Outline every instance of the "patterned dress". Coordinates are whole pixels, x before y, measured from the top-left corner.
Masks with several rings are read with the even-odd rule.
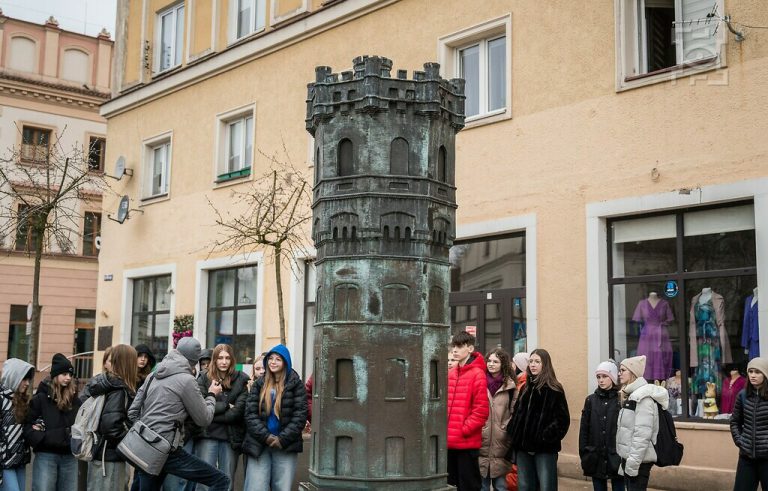
[[[698,363],[693,379],[693,393],[704,394],[706,391],[706,382],[714,382],[717,387],[717,392],[721,393],[721,377],[720,370],[722,358],[720,339],[715,310],[711,298],[704,303],[696,302],[693,307],[696,329],[696,336]]]

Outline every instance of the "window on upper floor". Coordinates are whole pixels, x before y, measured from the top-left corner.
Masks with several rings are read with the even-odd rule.
[[[616,12],[618,51],[619,87],[643,84],[637,80],[646,80],[655,76],[661,79],[671,78],[673,72],[686,69],[715,67],[719,65],[722,29],[718,29],[719,22],[716,16],[723,12],[722,0],[618,0]]]
[[[31,206],[24,204],[19,204],[17,210],[15,250],[27,252],[32,252],[36,250],[36,246],[38,235],[38,221],[42,219],[41,215]],[[45,250],[45,243],[42,248]]]
[[[21,160],[24,162],[39,164],[43,164],[47,162],[49,157],[51,138],[51,130],[29,126],[23,126],[22,131]]]
[[[104,163],[106,148],[106,139],[102,137],[89,136],[88,157],[88,167],[90,172],[104,172]]]
[[[170,138],[154,142],[146,146],[145,163],[145,185],[143,195],[145,199],[163,196],[168,193],[169,185],[170,162],[172,153],[172,147]]]
[[[253,161],[253,140],[254,136],[253,123],[253,116],[250,114],[235,119],[224,122],[224,129],[226,145],[224,162],[217,179],[218,181],[249,175]]]
[[[98,256],[99,252],[96,239],[100,236],[101,222],[101,213],[93,212],[86,212],[84,216],[83,241],[82,254],[85,256]]]
[[[465,79],[465,114],[468,121],[493,116],[508,117],[510,113],[509,108],[510,89],[509,71],[511,28],[511,17],[508,15],[493,19],[440,38],[439,43],[439,58],[445,78],[459,77]]]
[[[158,54],[156,62],[156,69],[160,72],[170,69],[181,64],[184,33],[184,4],[180,3],[158,14],[157,23],[157,38],[156,45],[158,48]]]
[[[230,0],[230,41],[234,41],[242,38],[261,30],[265,27],[266,0]]]

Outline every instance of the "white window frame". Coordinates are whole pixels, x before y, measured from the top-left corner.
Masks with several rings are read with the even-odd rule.
[[[308,248],[303,253],[294,258],[293,270],[299,274],[291,275],[290,292],[291,304],[287,329],[291,334],[289,344],[290,351],[295,354],[292,359],[295,370],[299,373],[304,373],[303,370],[305,343],[304,334],[305,312],[305,292],[306,290],[305,265],[307,261],[314,261],[317,254],[315,248]],[[307,372],[307,378],[312,372],[311,366]],[[316,289],[318,285],[312,285]]]
[[[480,113],[466,118],[467,126],[471,127],[473,122],[482,123],[489,123],[511,117],[511,41],[512,37],[511,28],[511,14],[507,14],[501,17],[495,18],[442,37],[438,38],[438,60],[441,66],[441,70],[444,78],[455,78],[461,76],[460,50],[476,45],[480,45]],[[487,43],[501,37],[505,38],[505,106],[491,111],[487,111],[488,87]]]
[[[238,21],[240,3],[244,0],[229,0],[228,19],[228,42],[232,43],[248,37],[254,34],[264,31],[266,26],[266,0],[250,0],[253,6],[249,22],[249,31],[238,35],[239,22]]]
[[[490,79],[489,72],[490,68],[488,44],[492,42],[504,38],[503,33],[502,35],[483,38],[461,47],[455,48],[455,54],[456,58],[455,63],[458,68],[459,77],[466,79],[463,72],[462,59],[462,52],[473,47],[478,47],[478,81],[479,85],[478,98],[478,114],[466,117],[470,120],[490,116],[504,112],[506,108],[506,102],[504,107],[493,109],[489,108],[490,102],[490,92],[489,87]]]
[[[720,25],[714,37],[714,48],[710,62],[684,62],[684,32],[704,26],[704,24],[685,25],[682,21],[682,0],[674,0],[675,20],[677,26],[674,38],[676,49],[676,65],[657,73],[645,73],[647,55],[645,51],[646,35],[643,19],[638,19],[639,13],[644,11],[645,0],[615,0],[616,90],[620,91],[676,79],[698,73],[711,71],[726,67],[726,54],[727,30],[724,25]],[[714,85],[728,84],[724,75],[707,77],[707,83]],[[724,12],[723,0],[711,0],[717,3],[717,13],[722,16]],[[718,20],[713,18],[711,26],[717,26]],[[690,82],[695,84],[695,78]]]
[[[301,5],[295,9],[278,15],[280,0],[271,0],[270,7],[270,25],[272,26],[306,12],[309,10],[309,0],[302,0]]]
[[[255,143],[256,137],[255,114],[255,104],[249,104],[221,113],[216,116],[216,127],[218,128],[215,147],[213,181],[217,184],[224,184],[234,179],[239,182],[242,179],[236,178],[226,178],[222,179],[219,177],[237,170],[229,170],[230,148],[230,125],[242,121],[243,123],[242,156],[246,156],[246,127],[245,122],[248,118],[252,118],[253,122],[251,133],[252,146],[250,155],[251,161],[250,166],[244,166],[245,159],[243,157],[239,171],[249,167],[253,168],[255,157]],[[244,178],[251,176],[253,173],[241,177]]]
[[[197,261],[196,266],[195,301],[195,310],[193,330],[194,337],[201,341],[202,346],[206,348],[207,337],[208,299],[209,273],[215,270],[227,268],[249,266],[257,266],[256,329],[254,352],[254,357],[263,350],[264,335],[263,331],[264,295],[264,256],[262,252],[254,252],[225,257]]]
[[[181,51],[177,58],[176,53],[178,48],[176,44],[179,40],[177,33],[178,20],[179,14],[183,18],[186,13],[184,2],[181,2],[157,13],[155,29],[155,43],[154,72],[161,73],[173,69],[181,64],[184,56],[184,35],[185,19],[182,20]],[[163,54],[162,49],[162,18],[168,15],[173,15],[171,43],[171,50],[173,54],[171,62],[169,66],[163,66],[162,59]]]
[[[173,137],[172,132],[167,132],[143,141],[144,149],[144,161],[142,167],[144,174],[142,192],[141,196],[143,201],[152,200],[153,202],[170,196],[171,165],[173,158]],[[153,180],[154,162],[155,150],[162,147],[166,147],[166,159],[164,173],[161,181],[164,192],[157,193],[153,193]]]
[[[173,321],[175,314],[175,303],[176,297],[175,292],[177,281],[177,270],[175,262],[167,264],[158,265],[126,270],[123,273],[122,306],[120,333],[120,339],[123,344],[131,344],[131,337],[133,310],[133,300],[134,280],[143,278],[171,274],[168,334],[168,353],[173,347],[172,339]]]

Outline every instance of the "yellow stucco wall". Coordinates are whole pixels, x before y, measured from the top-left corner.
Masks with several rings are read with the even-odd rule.
[[[511,12],[511,117],[491,124],[472,123],[457,138],[458,225],[534,213],[537,221],[537,289],[538,307],[539,345],[552,353],[558,376],[567,389],[572,415],[577,419],[587,390],[585,383],[587,298],[585,205],[590,203],[768,176],[768,140],[763,136],[768,118],[766,35],[753,30],[741,44],[728,35],[727,68],[617,93],[615,86],[615,18],[612,2],[562,0],[543,2],[485,0],[480,10],[474,2],[444,0],[437,9],[432,1],[404,0],[160,98],[109,119],[108,163],[123,154],[131,168],[141,168],[142,140],[173,129],[173,157],[169,200],[142,207],[146,213],[121,225],[104,222],[105,245],[100,258],[100,274],[115,274],[115,282],[99,285],[99,307],[109,318],[96,321],[118,325],[122,283],[121,270],[166,263],[177,263],[176,314],[194,312],[195,262],[206,258],[214,232],[208,198],[219,208],[230,204],[230,188],[213,188],[216,114],[255,102],[255,147],[270,155],[285,145],[294,164],[311,172],[306,164],[308,136],[304,129],[306,83],[313,80],[315,65],[331,65],[335,72],[350,69],[353,56],[376,53],[394,59],[394,68],[420,69],[423,62],[437,60],[438,38]],[[723,449],[719,459],[710,459],[701,444],[686,451],[694,464],[727,470],[735,468],[735,451],[726,432],[685,430],[693,441],[715,442]],[[276,298],[270,266],[265,274],[263,308],[266,347],[277,340]],[[768,25],[768,12],[756,0],[725,3],[731,16],[756,25]],[[117,193],[139,196],[139,177],[115,184]],[[574,452],[576,419],[565,450]],[[265,158],[255,154],[255,175],[265,166]],[[105,198],[105,210],[115,210],[117,199]],[[661,173],[657,181],[650,179],[653,167]]]
[[[195,7],[192,13],[194,21],[194,27],[192,33],[192,46],[190,52],[191,56],[197,55],[211,48],[211,34],[213,10],[213,4],[212,0],[198,0],[194,3]]]

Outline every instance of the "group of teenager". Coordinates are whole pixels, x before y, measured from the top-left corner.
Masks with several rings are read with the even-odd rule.
[[[448,482],[460,491],[490,490],[505,491],[515,485],[519,491],[549,491],[558,489],[557,463],[562,441],[569,429],[570,415],[563,386],[557,379],[550,355],[544,348],[511,356],[501,348],[495,348],[484,356],[475,351],[475,337],[466,332],[460,332],[453,337],[449,353],[447,446]],[[648,382],[644,377],[646,356],[636,356],[625,359],[619,364],[612,360],[602,361],[595,370],[597,389],[585,399],[579,430],[579,458],[584,475],[590,477],[595,491],[607,490],[609,482],[613,491],[634,491],[647,489],[652,467],[657,459],[655,447],[659,430],[659,409],[668,410],[669,397],[666,388]],[[731,434],[739,452],[734,491],[756,491],[759,485],[768,490],[768,358],[753,358],[748,365],[748,385],[737,397],[730,423]]]
[[[32,461],[32,491],[74,491],[77,486],[77,461],[70,450],[71,429],[82,402],[91,397],[105,396],[92,460],[88,464],[87,490],[147,490],[184,491],[198,489],[218,491],[234,490],[234,475],[241,457],[245,467],[245,490],[286,491],[292,488],[298,454],[303,448],[302,433],[307,422],[307,397],[304,383],[293,369],[289,349],[279,344],[255,360],[251,374],[247,375],[236,368],[235,352],[230,345],[220,344],[205,353],[196,338],[186,337],[158,363],[148,346],[120,344],[106,349],[103,361],[103,370],[89,381],[82,394],[78,394],[71,362],[62,354],[54,354],[49,375],[43,379],[31,398],[29,388],[35,377],[35,367],[18,358],[5,360],[0,378],[0,461],[2,465],[1,491],[25,491],[27,465]],[[139,420],[173,445],[160,474],[152,475],[137,468],[131,473],[131,462],[117,446]]]

